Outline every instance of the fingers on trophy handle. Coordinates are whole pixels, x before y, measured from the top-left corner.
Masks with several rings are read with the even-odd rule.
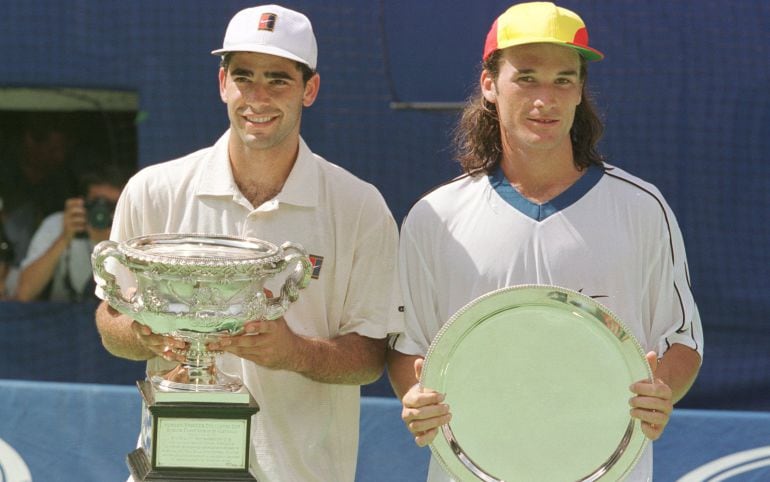
[[[312,265],[303,247],[297,243],[286,242],[281,247],[285,255],[284,260],[285,266],[291,270],[282,287],[280,296],[267,299],[267,308],[266,319],[274,319],[282,316],[288,308],[290,303],[294,302],[299,296],[299,290],[304,288],[309,284],[312,273]]]

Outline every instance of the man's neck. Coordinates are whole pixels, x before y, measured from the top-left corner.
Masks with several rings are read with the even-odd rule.
[[[505,176],[514,188],[524,197],[537,204],[543,204],[553,199],[565,191],[581,177],[585,171],[580,170],[575,166],[571,145],[569,149],[565,149],[560,152],[547,151],[541,152],[527,152],[517,151],[505,153],[501,162],[501,168]]]
[[[272,199],[280,193],[293,167],[297,157],[299,148],[299,140],[290,150],[282,147],[261,150],[249,149],[242,146],[236,146],[231,143],[229,147],[229,155],[234,181],[241,192],[255,208]]]

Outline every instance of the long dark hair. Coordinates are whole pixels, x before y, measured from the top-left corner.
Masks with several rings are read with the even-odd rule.
[[[468,100],[453,134],[457,159],[465,173],[471,174],[490,173],[497,169],[502,157],[502,145],[500,128],[496,105],[486,100],[479,86],[473,96]],[[602,135],[604,128],[602,121],[598,115],[587,90],[587,61],[581,56],[580,78],[583,82],[581,103],[577,106],[573,123],[570,133],[572,143],[575,166],[581,170],[593,165],[603,166],[604,158],[597,150],[597,144]],[[495,52],[482,64],[482,68],[492,74],[493,79],[498,80],[501,50]]]

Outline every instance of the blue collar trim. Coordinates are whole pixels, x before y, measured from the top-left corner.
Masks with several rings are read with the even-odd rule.
[[[525,198],[513,187],[504,175],[500,166],[488,177],[490,184],[502,199],[523,214],[537,221],[541,221],[558,212],[565,209],[579,200],[599,182],[604,174],[604,170],[597,166],[591,165],[583,176],[565,191],[553,199],[543,204],[536,204]]]

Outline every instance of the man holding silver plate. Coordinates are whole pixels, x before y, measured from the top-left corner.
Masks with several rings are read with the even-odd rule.
[[[312,152],[299,135],[302,110],[315,102],[321,80],[316,70],[317,44],[310,22],[303,14],[274,4],[240,10],[229,23],[222,48],[211,53],[220,57],[219,86],[221,99],[226,105],[231,128],[212,146],[172,161],[144,168],[129,181],[117,205],[111,238],[113,244],[96,253],[107,269],[100,284],[103,301],[96,312],[97,325],[105,347],[117,357],[146,361],[154,392],[146,398],[184,400],[186,411],[194,413],[185,397],[177,390],[194,381],[204,393],[207,383],[218,389],[197,399],[215,401],[230,378],[240,381],[258,406],[258,414],[245,417],[250,424],[249,473],[225,480],[294,481],[354,481],[357,452],[361,385],[375,381],[384,369],[387,334],[402,330],[396,269],[398,227],[378,190]],[[239,426],[201,417],[198,424],[171,418],[164,420],[168,456],[187,473],[195,474],[199,460],[206,459],[206,470],[231,476],[227,466],[242,463],[217,442]],[[173,325],[195,323],[194,333],[175,334]],[[207,430],[205,445],[182,435]],[[152,462],[162,478],[165,467],[153,451]],[[110,257],[133,270],[133,274],[103,261]],[[246,297],[239,287],[253,280]],[[183,453],[187,446],[198,450],[198,456]],[[193,480],[218,480],[208,474]],[[207,363],[212,354],[217,358],[215,365]],[[146,313],[161,313],[160,320]]]
[[[458,155],[465,174],[429,193],[415,204],[402,225],[400,256],[401,282],[405,305],[406,331],[396,339],[388,358],[389,377],[403,404],[402,418],[420,446],[430,445],[433,453],[428,480],[542,481],[652,480],[652,441],[662,435],[675,403],[685,395],[697,376],[704,347],[700,319],[690,287],[683,238],[673,213],[656,187],[608,163],[595,149],[603,128],[589,98],[586,84],[587,64],[604,56],[589,45],[587,28],[578,14],[544,1],[514,5],[495,20],[486,38],[478,93],[467,104],[456,131]]]

